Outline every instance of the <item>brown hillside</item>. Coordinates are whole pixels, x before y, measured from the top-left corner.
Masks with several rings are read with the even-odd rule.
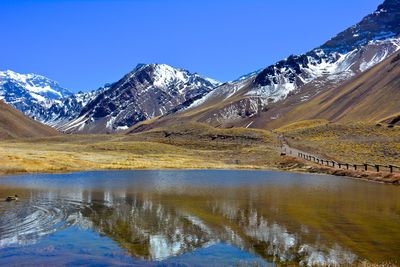
[[[331,88],[305,102],[296,101],[297,103],[293,105],[294,99],[291,99],[292,106],[290,110],[283,113],[279,119],[272,121],[263,121],[262,117],[258,119],[257,127],[276,128],[298,121],[314,119],[325,119],[334,122],[351,122],[355,121],[374,122],[383,121],[390,122],[391,118],[396,118],[400,111],[400,54],[396,54],[369,70],[355,77],[355,78],[336,88]],[[288,103],[281,103],[282,108]]]
[[[26,116],[20,112],[10,106],[6,104],[2,101],[0,101],[0,139],[17,138],[28,138],[41,137],[54,136],[58,134],[56,130],[50,127],[44,125]]]

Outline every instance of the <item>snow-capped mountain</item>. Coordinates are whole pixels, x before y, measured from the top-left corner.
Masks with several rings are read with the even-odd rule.
[[[8,70],[6,71],[0,71],[0,98],[17,109],[29,116],[42,122],[47,115],[47,109],[56,101],[73,94],[58,84],[58,83],[47,78],[36,74],[21,74]]]
[[[348,81],[386,59],[400,49],[400,0],[386,0],[375,12],[367,16],[359,23],[342,32],[321,46],[302,55],[293,55],[266,68],[243,76],[234,81],[222,84],[218,82],[187,71],[162,64],[141,64],[117,82],[94,91],[87,93],[72,94],[54,82],[42,76],[31,74],[24,75],[10,71],[0,72],[0,98],[26,114],[58,129],[67,132],[96,133],[108,133],[126,129],[141,121],[159,117],[163,119],[178,116],[183,120],[188,119],[224,126],[265,127],[265,122],[278,120],[297,104],[308,101],[329,90],[338,88]]]
[[[356,75],[365,71],[387,58],[400,49],[400,0],[387,0],[378,7],[377,11],[364,18],[361,22],[342,32],[323,45],[305,54],[297,56],[293,55],[262,70],[240,78],[236,81],[224,84],[214,90],[201,99],[195,101],[188,107],[182,107],[181,111],[190,110],[192,118],[197,111],[197,120],[217,125],[231,124],[249,127],[251,124],[241,125],[240,121],[247,123],[248,119],[262,112],[269,112],[269,119],[273,120],[281,116],[284,110],[280,109],[271,110],[271,106],[295,95],[301,95],[300,101],[305,101],[322,92],[341,85]]]
[[[74,94],[63,88],[56,82],[42,76],[34,74],[21,74],[11,71],[0,72],[0,99],[13,106],[27,115],[41,122],[54,127],[62,131],[73,132],[94,132],[104,133],[125,129],[140,121],[162,115],[189,99],[200,98],[219,85],[217,81],[180,69],[176,69],[164,64],[140,64],[131,72],[115,83],[90,92],[81,92]]]
[[[141,121],[153,118],[167,113],[172,109],[189,99],[202,97],[211,91],[221,83],[217,81],[194,74],[182,69],[177,69],[164,64],[139,64],[135,69],[126,75],[120,80],[101,92],[84,106],[78,117],[69,122],[62,125],[59,129],[68,132],[79,132],[102,133],[112,132],[126,129],[135,124]]]

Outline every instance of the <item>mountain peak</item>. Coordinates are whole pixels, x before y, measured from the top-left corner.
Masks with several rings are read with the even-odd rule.
[[[0,71],[0,77],[4,78],[7,77],[11,79],[18,80],[25,80],[29,78],[31,78],[35,76],[34,74],[22,74],[15,72],[11,70],[6,70],[4,71]],[[38,74],[37,76],[39,76]]]
[[[133,71],[148,69],[150,69],[155,70],[153,69],[161,70],[178,71],[189,72],[183,69],[173,67],[167,64],[159,63],[149,63],[147,64],[143,63],[139,63],[135,68]]]
[[[22,74],[9,70],[4,71],[0,71],[0,99],[16,108],[30,117],[34,117],[39,120],[42,120],[47,108],[53,103],[65,97],[72,95],[72,93],[61,87],[58,83],[43,76],[31,73],[27,74]]]
[[[61,129],[70,132],[94,132],[98,133],[111,132],[125,129],[141,121],[164,115],[179,105],[194,98],[199,98],[210,92],[220,83],[183,69],[175,68],[166,64],[151,63],[153,64],[138,64],[135,69],[128,73],[121,79],[102,92],[84,106],[78,116],[77,120],[62,126]]]
[[[68,89],[63,88],[55,81],[43,76],[31,73],[27,74],[23,74],[15,72],[11,70],[4,71],[0,71],[0,89],[4,90],[3,86],[8,86],[17,87],[21,90],[34,94],[34,96],[36,99],[45,101],[47,99],[53,100],[61,98],[73,94],[67,90]]]
[[[173,67],[167,64],[158,63],[154,63],[146,64],[140,63],[129,73],[123,79],[133,79],[146,80],[156,86],[162,87],[178,83],[185,84],[194,82],[198,82],[202,83],[206,82],[211,87],[215,87],[221,84],[219,81],[210,78],[204,77],[196,73],[192,73],[187,70]]]
[[[134,72],[142,68],[143,67],[147,66],[149,64],[142,63],[138,63],[132,71],[133,72]]]
[[[324,51],[329,52],[333,50],[342,53],[346,53],[366,44],[371,41],[382,40],[398,36],[400,33],[400,0],[387,0],[379,6],[376,11],[362,19],[362,21],[355,25],[340,33],[321,47]]]
[[[394,10],[393,9],[398,11],[400,6],[400,0],[385,0],[383,4],[381,4],[378,8],[378,10],[384,9],[388,11]]]

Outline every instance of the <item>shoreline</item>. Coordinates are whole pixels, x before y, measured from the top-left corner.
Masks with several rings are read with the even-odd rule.
[[[372,172],[364,171],[359,171],[340,169],[336,169],[331,167],[318,165],[307,161],[292,157],[287,157],[286,161],[281,164],[288,165],[290,168],[285,170],[290,171],[296,170],[296,166],[297,167],[299,172],[306,173],[324,174],[334,176],[341,177],[345,177],[358,180],[377,183],[392,185],[400,185],[400,174],[388,173],[381,172],[381,173]],[[300,167],[295,165],[300,163]]]
[[[381,173],[377,173],[361,171],[357,171],[341,170],[328,167],[321,167],[320,165],[308,164],[309,163],[295,158],[288,158],[280,163],[280,166],[267,168],[252,166],[239,166],[235,167],[231,166],[217,167],[201,167],[195,168],[191,167],[185,168],[184,167],[178,168],[155,168],[151,167],[147,168],[92,168],[84,169],[86,168],[66,170],[52,170],[30,171],[0,171],[0,179],[9,176],[13,176],[43,174],[67,174],[81,172],[121,171],[172,171],[176,170],[191,171],[206,170],[227,171],[265,171],[280,172],[295,173],[334,176],[340,177],[368,182],[399,186],[400,184],[400,174]]]
[[[22,140],[5,140],[0,142],[0,180],[2,176],[33,174],[53,174],[92,171],[135,170],[243,170],[292,172],[348,177],[361,180],[396,185],[400,185],[400,173],[391,174],[339,169],[321,165],[299,158],[281,155],[281,148],[279,140],[273,133],[266,131],[246,129],[217,129],[195,124],[169,129],[163,129],[146,133],[140,133],[133,135],[83,135],[59,136],[51,138]],[[168,137],[164,137],[167,130],[170,132]]]

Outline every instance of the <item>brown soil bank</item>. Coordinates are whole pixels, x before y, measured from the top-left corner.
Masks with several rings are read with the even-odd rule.
[[[305,172],[312,173],[325,174],[337,176],[349,177],[359,179],[375,182],[383,183],[387,184],[400,185],[400,173],[380,173],[364,171],[358,171],[332,168],[315,164],[296,158],[290,157],[286,157],[280,162],[279,166],[282,170],[293,171]]]

